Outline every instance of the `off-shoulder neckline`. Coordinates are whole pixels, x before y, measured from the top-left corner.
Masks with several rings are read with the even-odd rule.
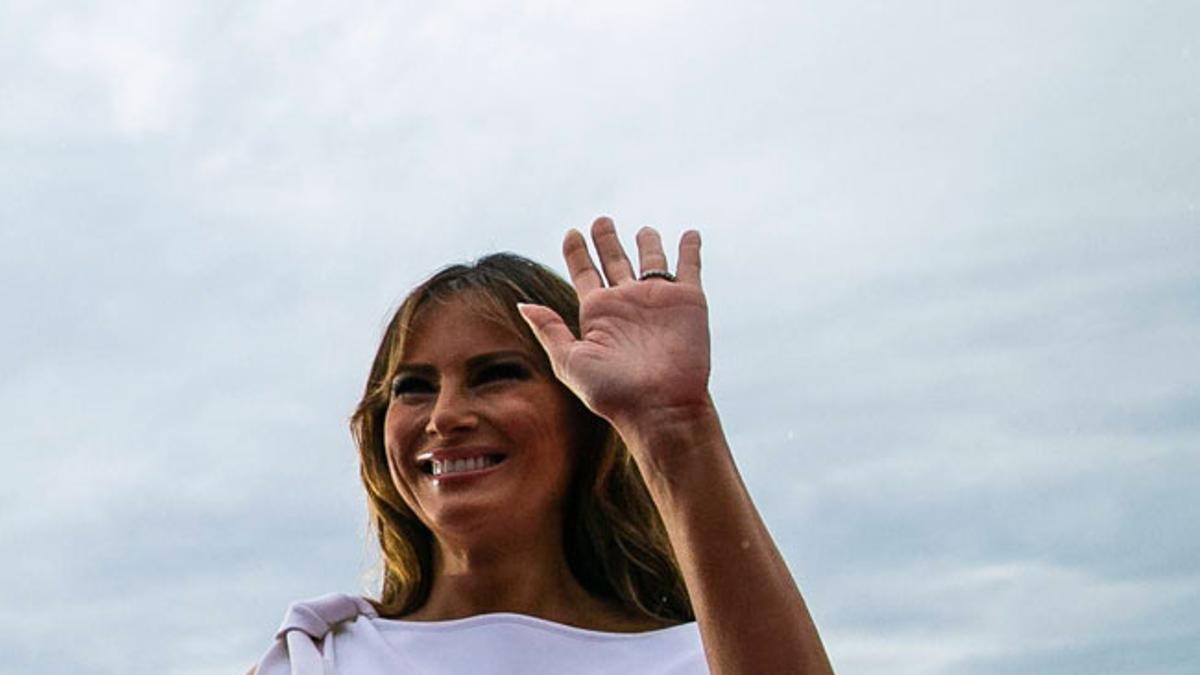
[[[689,630],[695,622],[689,622],[643,631],[628,632],[606,631],[579,627],[525,614],[510,612],[493,612],[452,619],[432,620],[418,620],[378,617],[373,620],[382,626],[424,631],[439,632],[501,624],[515,624],[578,637],[594,639],[642,639]]]

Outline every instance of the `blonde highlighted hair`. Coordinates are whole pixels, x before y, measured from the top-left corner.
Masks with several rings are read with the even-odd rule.
[[[406,338],[418,313],[450,299],[468,299],[486,316],[510,328],[527,341],[533,354],[545,355],[516,309],[517,302],[545,305],[559,313],[574,334],[579,336],[579,306],[575,290],[552,270],[518,255],[502,253],[487,256],[470,265],[453,265],[442,269],[410,292],[391,319],[377,350],[362,398],[350,421],[359,454],[361,477],[367,492],[370,522],[382,552],[382,589],[376,606],[382,616],[399,617],[422,607],[431,590],[433,535],[407,505],[393,484],[384,443],[384,422],[390,398],[390,382],[404,354]],[[590,593],[642,616],[669,623],[694,619],[688,594],[661,519],[635,463],[615,430],[576,399],[575,434],[581,450],[566,502],[563,535],[565,560],[576,578]]]

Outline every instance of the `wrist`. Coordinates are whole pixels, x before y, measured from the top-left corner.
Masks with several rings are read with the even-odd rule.
[[[729,452],[717,411],[710,397],[706,395],[705,400],[694,405],[665,407],[646,410],[635,420],[614,423],[614,426],[637,463],[648,486],[653,490],[656,484],[667,479],[686,475],[693,469],[710,464],[715,459],[722,460]]]

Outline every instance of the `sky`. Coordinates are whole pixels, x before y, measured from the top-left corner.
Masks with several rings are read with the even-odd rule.
[[[385,321],[407,289],[443,265],[509,249],[562,269],[561,235],[609,214],[627,242],[641,225],[655,225],[669,242],[691,227],[701,230],[715,354],[711,388],[744,479],[801,587],[839,674],[1192,673],[1200,659],[1200,491],[1200,40],[1200,4],[1184,1],[807,2],[563,1],[87,3],[0,3],[0,395],[0,672],[17,674],[241,674],[265,651],[288,603],[332,592],[374,594],[377,577],[348,422]]]

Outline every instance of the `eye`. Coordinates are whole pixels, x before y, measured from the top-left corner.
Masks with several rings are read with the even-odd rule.
[[[526,367],[518,363],[512,362],[507,362],[488,365],[480,370],[475,377],[475,384],[483,384],[496,381],[515,379],[520,380],[527,379],[530,373]]]
[[[391,389],[392,396],[395,397],[406,394],[425,393],[431,393],[434,389],[432,384],[426,379],[417,376],[401,374],[395,377],[392,382]]]

